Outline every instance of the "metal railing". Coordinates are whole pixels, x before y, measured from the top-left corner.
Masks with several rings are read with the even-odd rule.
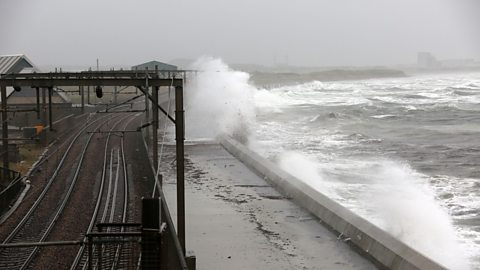
[[[140,224],[98,224],[97,227],[100,231],[96,232],[92,232],[87,234],[88,265],[87,269],[140,269],[142,240],[142,234],[140,230]],[[154,268],[144,268],[147,269],[156,269]],[[114,229],[116,231],[111,231],[110,229]],[[123,230],[120,232],[117,230],[119,229]]]
[[[168,206],[165,199],[162,189],[159,189],[161,206],[161,216],[162,224],[160,229],[161,231],[161,248],[160,253],[162,266],[166,267],[161,269],[189,270],[187,269],[194,270],[195,268],[195,258],[192,258],[193,260],[188,267],[187,265],[187,261],[182,249],[178,236],[175,230]]]
[[[192,257],[187,260],[183,252],[178,238],[165,199],[155,198],[153,199],[143,199],[144,216],[141,224],[117,223],[103,223],[97,224],[97,231],[93,232],[87,234],[88,265],[87,269],[140,269],[144,270],[155,269],[184,270],[195,270],[195,258]]]
[[[2,167],[0,167],[0,174],[1,180],[5,183],[10,183],[10,184],[6,186],[8,187],[14,183],[20,177],[20,173],[16,171],[12,170]]]
[[[0,167],[0,174],[5,183],[6,182],[9,183],[6,188],[0,191],[0,216],[4,214],[7,210],[8,211],[12,202],[18,195],[24,186],[20,173],[15,171]]]

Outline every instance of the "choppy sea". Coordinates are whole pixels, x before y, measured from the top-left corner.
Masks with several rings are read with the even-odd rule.
[[[251,147],[266,157],[278,163],[281,167],[402,240],[414,248],[452,269],[480,269],[480,73],[453,73],[434,75],[417,75],[404,78],[351,81],[323,82],[316,81],[304,84],[257,90],[254,94],[256,120]]]
[[[249,74],[232,70],[219,59],[205,59],[192,68],[202,70],[186,89],[186,117],[187,139],[212,138],[221,133],[229,133],[246,140],[250,148],[276,163],[282,168],[383,229],[425,255],[451,269],[480,269],[480,72],[412,75],[408,77],[328,82],[315,81],[308,83],[264,89],[249,84]]]

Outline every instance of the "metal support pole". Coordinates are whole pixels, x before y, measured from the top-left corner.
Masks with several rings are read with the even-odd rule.
[[[47,105],[45,104],[47,103],[46,98],[46,89],[44,88],[42,88],[42,123],[45,128],[47,122],[46,109]]]
[[[84,114],[85,110],[85,103],[84,90],[84,86],[79,86],[79,90],[81,97],[81,113]]]
[[[36,105],[37,117],[37,121],[39,121],[41,116],[40,115],[40,91],[38,87],[34,88],[36,89]]]
[[[149,88],[147,84],[145,87],[145,121],[146,123],[150,122],[150,118],[149,111],[150,111],[149,104],[149,97],[148,99],[149,93]],[[146,129],[147,138],[147,142],[149,142],[150,133],[149,132],[150,128],[148,126]]]
[[[9,169],[9,165],[8,144],[8,123],[7,116],[8,118],[7,111],[7,99],[6,88],[5,86],[1,86],[1,104],[2,112],[1,116],[2,122],[2,128],[3,160],[3,166],[4,168],[2,178],[3,176],[3,180],[7,185],[8,180],[7,178],[8,174],[6,170],[7,169]]]
[[[48,98],[49,120],[49,127],[50,131],[53,131],[53,123],[52,106],[52,100],[53,88],[51,87],[49,88],[48,89]]]
[[[160,242],[158,237],[160,233],[160,201],[158,197],[156,198],[142,198],[142,235],[141,246],[142,250],[141,267],[140,269],[164,269],[159,267],[161,262]]]
[[[178,85],[175,89],[175,98],[176,106],[175,117],[176,123],[175,127],[176,139],[177,183],[177,219],[178,235],[180,243],[182,247],[183,252],[185,255],[185,204],[184,161],[184,149],[185,131],[183,99],[183,87]]]
[[[116,104],[117,104],[117,86],[114,86],[114,98],[113,103]]]
[[[153,119],[152,120],[153,124],[153,128],[152,132],[153,134],[152,139],[153,157],[153,161],[154,169],[157,170],[158,166],[158,129],[159,125],[158,116],[158,106],[152,106],[152,110],[153,116],[152,114]],[[154,101],[154,104],[158,105],[158,95],[159,87],[152,87],[153,93],[152,93]]]
[[[49,145],[48,144],[47,131],[45,128],[47,125],[47,92],[46,94],[47,89],[46,88],[42,88],[42,98],[41,117],[41,123],[43,127],[40,138],[41,138],[41,143],[45,146]]]
[[[90,86],[87,86],[87,103],[90,104]]]

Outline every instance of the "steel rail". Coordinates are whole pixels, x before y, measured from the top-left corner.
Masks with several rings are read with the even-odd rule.
[[[114,149],[111,149],[110,155],[110,159],[109,174],[108,188],[107,192],[106,199],[101,220],[100,220],[102,223],[105,222],[106,216],[107,218],[108,209],[110,205],[110,201],[112,192],[112,188],[113,182],[112,184],[113,170],[113,163],[114,153]]]
[[[3,243],[11,242],[26,225],[28,225],[28,220],[32,218],[33,214],[45,197],[52,186],[60,171],[63,167],[67,157],[71,151],[75,143],[87,128],[105,119],[105,116],[88,123],[76,133],[74,133],[52,153],[47,156],[43,156],[35,165],[31,170],[32,171],[36,169],[46,161],[62,147],[66,143],[71,139],[70,143],[64,153],[52,176],[50,178],[42,192],[27,213],[7,237]],[[40,238],[39,242],[43,242],[49,235],[69,200],[76,183],[84,160],[85,154],[92,138],[94,134],[91,134],[88,139],[84,147],[73,178],[66,194],[62,194],[64,197],[60,205],[53,215],[45,218],[45,220],[51,220],[46,229],[46,230],[40,233]],[[21,269],[26,268],[33,258],[39,247],[35,247],[31,252],[27,251],[29,254],[27,258],[22,264]],[[100,129],[108,120],[100,124],[96,129]],[[38,236],[34,236],[35,239],[38,239]],[[21,263],[19,259],[17,263]]]
[[[43,199],[56,178],[65,161],[65,160],[73,146],[76,141],[87,127],[85,127],[77,133],[77,134],[70,143],[68,147],[64,153],[61,160],[60,160],[59,164],[55,170],[53,175],[50,178],[47,184],[42,192],[33,205],[21,221],[3,242],[3,243],[7,243],[11,241],[14,236],[15,236],[31,215],[37,208],[40,203]],[[93,126],[93,123],[89,124]],[[37,167],[41,165],[37,164]]]
[[[78,179],[79,174],[82,167],[86,152],[90,144],[93,134],[91,134],[88,138],[83,149],[74,175],[72,181],[66,194],[60,206],[57,210],[52,221],[50,223],[46,230],[41,237],[39,242],[43,242],[47,238],[57,221],[64,209],[66,205],[70,198],[70,197]],[[25,262],[21,269],[25,269],[29,264],[37,252],[39,247],[38,246],[33,249],[28,258]],[[106,120],[102,125],[107,122]]]
[[[101,181],[96,203],[93,214],[88,227],[87,232],[92,232],[94,225],[97,220],[99,211],[100,211],[100,207],[102,203],[102,194],[104,193],[107,171],[108,151],[111,135],[111,133],[108,133],[107,139],[105,143],[104,158]],[[71,270],[76,269],[81,265],[81,261],[84,256],[85,247],[81,246],[70,268]],[[111,126],[112,131],[120,122],[127,118],[132,116],[128,116],[124,117],[113,125]],[[86,269],[85,268],[87,264],[83,264],[82,269]]]
[[[33,214],[45,197],[50,188],[57,177],[64,164],[66,159],[70,152],[74,144],[83,133],[86,128],[93,124],[90,124],[80,130],[77,134],[73,139],[63,155],[61,160],[55,170],[53,174],[50,178],[47,185],[42,192],[33,205],[24,217],[20,222],[8,236],[3,243],[7,243],[13,241],[16,236],[18,236],[22,229],[27,229],[28,221],[33,218]],[[63,209],[70,195],[74,185],[78,176],[78,168],[77,170],[76,174],[70,185],[69,190],[62,201],[61,205],[57,209],[47,220],[53,216],[53,220],[49,222],[45,231],[34,237],[36,240],[40,235],[40,243],[47,237],[50,232]],[[25,269],[31,261],[36,253],[39,247],[35,247],[32,251],[27,251],[23,254],[28,253],[27,257],[20,262],[22,264],[19,269]],[[92,135],[87,142],[82,154],[81,160],[79,163],[79,169],[83,161],[83,157]],[[98,128],[108,122],[104,120],[104,122],[100,124]]]
[[[96,203],[92,217],[88,227],[87,232],[89,232],[92,230],[95,223],[96,217],[98,213],[102,199],[101,200],[104,188],[105,180],[107,157],[108,142],[110,137],[110,135],[108,135],[104,152],[104,160],[102,172],[102,177]],[[81,246],[74,260],[70,269],[72,270],[76,268],[80,264],[81,258],[82,260],[84,250],[84,246]]]
[[[114,185],[114,190],[112,196],[111,194],[110,206],[106,205],[105,209],[109,208],[110,212],[109,217],[109,223],[113,223],[116,216],[115,212],[117,209],[116,205],[117,201],[119,181],[120,172],[119,171],[121,165],[123,168],[124,193],[123,200],[123,210],[121,216],[122,217],[121,222],[125,223],[127,215],[128,197],[128,174],[127,176],[125,157],[123,150],[123,137],[122,135],[120,145],[120,151],[117,151],[117,157],[116,159],[117,163]],[[116,269],[119,262],[120,256],[120,252],[121,246],[117,245],[115,249],[113,263],[112,261],[111,269]],[[132,118],[124,124],[124,129],[126,129],[130,121],[131,121],[135,118]],[[104,246],[102,249],[102,253],[108,248]],[[103,217],[102,222],[103,224],[105,221],[105,217]],[[107,232],[110,232],[111,228],[107,228]],[[111,164],[111,173],[113,168]],[[121,228],[122,233],[124,228]],[[121,152],[121,157],[119,156]]]
[[[121,138],[120,148],[122,165],[123,169],[124,181],[124,200],[122,216],[122,223],[126,223],[127,221],[128,196],[129,187],[128,182],[128,174],[125,155],[124,146],[125,142],[124,137],[123,135]],[[117,269],[117,266],[119,262],[121,254],[121,249],[122,249],[121,245],[117,245],[117,248],[115,254],[114,260],[112,265],[112,269]],[[125,124],[125,130],[130,122],[131,121],[135,118],[131,118],[131,120]],[[124,232],[124,227],[121,227],[121,232]]]
[[[120,155],[118,149],[116,152],[116,159],[117,163],[116,170],[114,186],[114,191],[112,195],[110,207],[109,223],[113,223],[114,222],[116,202],[117,198],[117,194],[119,181],[120,159]],[[116,261],[115,258],[112,265],[112,270],[115,264],[116,266]],[[111,228],[107,228],[107,232],[111,232]],[[103,245],[103,250],[107,249],[107,247]]]
[[[108,147],[111,135],[109,134],[105,143],[104,157],[104,161],[102,171],[102,175],[101,186],[99,190],[97,198],[97,202],[88,227],[87,232],[91,232],[95,224],[98,214],[102,200],[102,195],[104,191],[105,181],[106,177],[108,154]],[[84,251],[85,247],[83,245],[77,253],[74,261],[72,264],[71,269],[77,268],[83,256]],[[120,121],[117,121],[112,127],[112,129],[116,127]],[[110,192],[110,183],[109,188],[108,195]],[[87,267],[84,263],[83,268]],[[121,120],[126,118],[126,117]]]
[[[118,192],[117,193],[118,187],[119,181],[118,181],[120,173],[119,172],[120,166],[126,163],[122,161],[121,165],[120,162],[119,152],[117,152],[116,165],[117,165],[116,170],[117,169],[115,176],[115,181],[110,180],[110,183],[114,182],[114,190],[112,194],[108,193],[106,201],[104,208],[104,213],[100,222],[105,223],[106,218],[106,214],[110,209],[110,213],[108,216],[108,222],[113,223],[115,218],[116,204]],[[122,221],[126,220],[126,206],[128,202],[128,197],[125,196],[125,194],[128,194],[128,186],[124,185],[124,200],[124,207],[122,215]],[[119,258],[119,246],[117,246],[113,262],[111,266],[112,269],[116,269],[118,262]],[[110,172],[110,179],[113,174],[113,160],[114,154],[112,149]],[[109,252],[111,249],[104,246],[100,246],[101,252],[103,255],[107,248]],[[127,127],[129,122],[135,118],[131,118],[130,120],[125,123],[124,129]],[[127,174],[124,173],[124,181],[128,181]],[[110,232],[111,228],[107,228],[107,232]],[[97,261],[97,265],[102,262]],[[85,269],[86,265],[82,268]],[[124,155],[121,159],[123,160]],[[120,138],[123,139],[123,137]]]
[[[34,163],[25,176],[21,176],[24,181],[26,179],[34,172],[44,163],[49,160],[50,156],[51,157],[58,152],[60,148],[70,141],[79,132],[85,131],[86,127],[90,126],[108,116],[103,116],[96,119],[87,125],[82,129],[76,132],[72,132],[72,129],[74,130],[83,125],[85,124],[81,123],[77,124],[73,128],[67,131],[63,132],[54,139],[49,145],[42,153],[37,161]],[[51,147],[57,142],[59,138],[65,135],[65,134],[69,134],[71,136],[69,136],[59,145],[51,152],[47,154],[48,151],[50,147]],[[5,218],[3,221],[0,221],[0,225],[6,220]]]
[[[35,165],[31,170],[32,172],[36,170],[37,169],[52,156],[59,151],[60,148],[64,145],[73,137],[79,133],[71,133],[71,129],[70,132],[66,131],[59,136],[59,137],[64,135],[66,134],[70,134],[70,136],[65,139],[60,145],[58,145],[56,149],[52,151],[49,155],[41,157],[41,158]],[[83,132],[86,128],[107,117],[109,116],[103,116],[96,119],[86,125],[83,129],[82,129],[78,132]],[[49,147],[53,146],[58,140],[58,138],[57,138],[47,147]],[[79,127],[83,125],[83,123],[81,123],[74,127],[75,128]]]

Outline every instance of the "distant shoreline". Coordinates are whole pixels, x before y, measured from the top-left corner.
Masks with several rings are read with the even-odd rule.
[[[404,71],[391,69],[360,69],[356,70],[338,69],[329,70],[307,73],[284,73],[262,72],[251,72],[250,81],[255,85],[261,87],[298,84],[314,81],[329,81],[352,80],[357,80],[379,78],[390,78],[407,77],[407,75]]]

